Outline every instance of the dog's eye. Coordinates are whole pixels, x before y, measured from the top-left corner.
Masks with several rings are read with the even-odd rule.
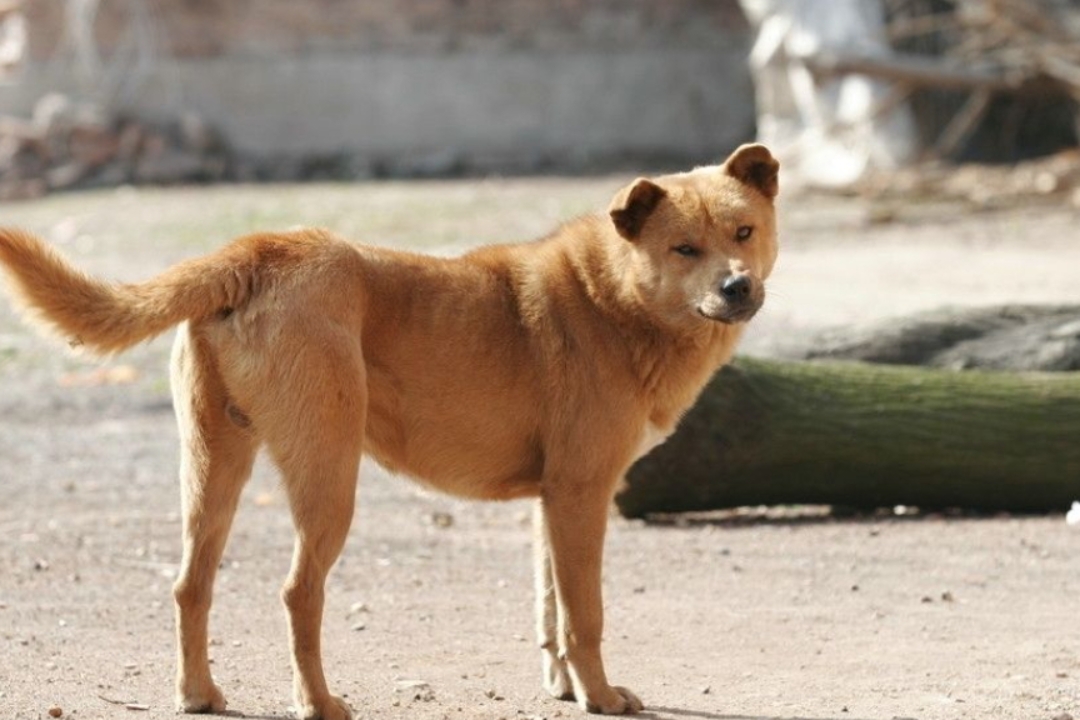
[[[702,252],[697,248],[685,242],[684,244],[674,247],[673,251],[685,257],[698,257]]]
[[[749,226],[741,226],[737,228],[736,234],[736,238],[739,242],[748,240],[751,236],[753,232],[753,227]]]

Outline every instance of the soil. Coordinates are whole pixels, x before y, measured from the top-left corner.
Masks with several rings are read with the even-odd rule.
[[[1044,718],[1080,717],[1080,637],[1076,629],[1080,532],[1062,517],[932,516],[902,510],[844,519],[819,508],[752,509],[642,523],[613,518],[605,569],[608,670],[613,680],[636,689],[648,706],[645,717],[669,720]],[[180,554],[176,438],[166,379],[167,337],[107,361],[79,358],[30,332],[0,303],[0,718],[45,718],[54,707],[70,718],[172,717],[174,654],[170,587]],[[429,493],[366,465],[353,532],[329,583],[323,645],[329,680],[363,718],[570,718],[578,708],[543,695],[532,629],[528,504],[473,504]],[[762,355],[793,335],[942,306],[1080,302],[1079,212],[1049,205],[974,213],[957,204],[901,206],[884,213],[864,202],[795,197],[783,205],[783,259],[743,351]],[[124,280],[140,278],[248,229],[320,223],[367,241],[447,252],[478,242],[535,237],[568,216],[604,205],[623,178],[105,191],[61,196],[4,208],[4,221],[42,232],[89,270]],[[220,574],[212,620],[214,671],[236,717],[289,718],[291,682],[279,588],[290,561],[290,518],[270,466],[261,465],[247,488]]]

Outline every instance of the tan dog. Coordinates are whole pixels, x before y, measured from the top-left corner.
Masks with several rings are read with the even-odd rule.
[[[264,444],[282,473],[297,531],[294,559],[282,594],[288,613],[297,708],[303,718],[348,718],[349,707],[328,691],[319,650],[325,578],[343,546],[351,522],[360,453],[456,495],[488,499],[538,497],[536,556],[537,621],[546,689],[593,712],[618,715],[643,708],[631,691],[610,685],[602,661],[601,559],[608,507],[618,482],[632,462],[667,437],[713,373],[730,358],[744,323],[759,309],[777,252],[774,210],[778,165],[764,146],[742,146],[722,165],[630,184],[615,197],[608,215],[576,219],[540,242],[482,248],[457,259],[439,259],[347,243],[321,230],[247,236],[206,257],[182,263],[144,284],[109,285],[77,271],[45,244],[22,231],[0,231],[0,267],[8,271],[15,297],[37,318],[75,343],[98,353],[115,353],[181,323],[172,362],[172,386],[182,445],[183,561],[175,588],[179,648],[178,705],[186,712],[221,712],[227,703],[210,676],[206,628],[212,584],[239,497],[258,449]]]

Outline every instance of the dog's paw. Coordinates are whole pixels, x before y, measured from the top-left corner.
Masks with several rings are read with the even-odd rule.
[[[623,687],[614,686],[605,688],[603,692],[588,694],[584,699],[579,700],[579,704],[586,712],[607,715],[635,714],[643,710],[644,706],[640,699],[630,690]]]
[[[543,656],[544,688],[552,697],[561,700],[573,700],[575,696],[571,679],[566,661],[558,657],[553,653],[545,652]]]
[[[304,705],[297,713],[301,720],[352,720],[352,712],[350,707],[344,699],[331,695],[323,702]]]
[[[177,695],[177,709],[183,713],[194,714],[221,713],[225,711],[227,703],[221,690],[211,682],[201,688],[182,691]]]

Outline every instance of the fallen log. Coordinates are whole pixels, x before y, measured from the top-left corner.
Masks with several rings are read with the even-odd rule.
[[[645,514],[711,510],[748,505],[779,504],[826,504],[868,509],[898,505],[990,511],[1038,512],[1067,509],[1072,500],[1080,499],[1080,373],[961,372],[855,363],[763,361],[743,358],[719,373],[670,439],[632,467],[615,504],[625,517],[641,517]]]

